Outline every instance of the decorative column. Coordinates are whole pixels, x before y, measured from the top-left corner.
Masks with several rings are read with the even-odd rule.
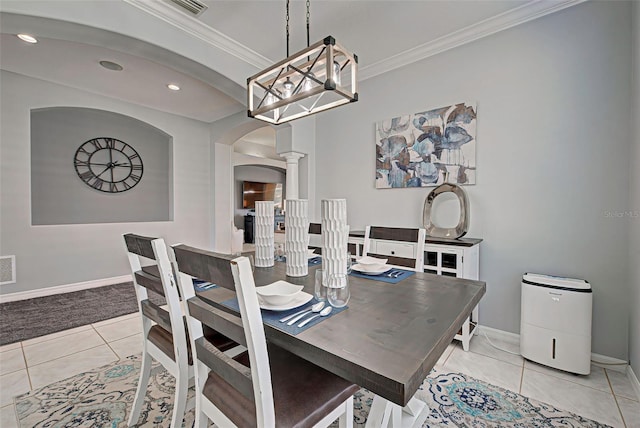
[[[285,199],[299,199],[299,181],[298,162],[305,154],[291,151],[279,154],[286,159],[286,194]]]

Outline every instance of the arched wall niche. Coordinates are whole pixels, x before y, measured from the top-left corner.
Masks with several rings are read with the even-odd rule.
[[[173,137],[162,130],[141,120],[115,112],[83,107],[56,106],[52,107],[32,109],[30,114],[31,190],[31,213],[32,225],[49,225],[165,221],[173,220],[172,157]],[[127,167],[130,161],[120,150],[123,146],[117,142],[112,150],[106,147],[93,152],[91,165],[79,170],[75,168],[74,160],[79,149],[84,143],[97,138],[112,138],[125,143],[135,150],[141,161],[142,168],[134,172]],[[115,181],[119,180],[120,170],[139,174],[139,180],[129,189],[119,183],[114,190],[108,184],[112,170],[116,170]],[[104,180],[105,184],[96,183],[95,179],[82,180],[80,175],[90,169],[94,176]],[[108,163],[110,155],[115,166],[111,168],[99,163]]]

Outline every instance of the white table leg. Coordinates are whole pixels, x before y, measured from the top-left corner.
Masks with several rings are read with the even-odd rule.
[[[420,427],[428,415],[428,408],[425,402],[413,397],[404,408],[381,397],[375,395],[366,424],[366,428],[407,428]]]
[[[467,318],[464,322],[464,323],[462,327],[462,342],[464,352],[469,350],[470,334],[470,318]]]

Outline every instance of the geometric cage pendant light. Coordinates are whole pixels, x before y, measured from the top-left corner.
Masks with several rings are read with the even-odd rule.
[[[350,53],[340,45],[330,36],[294,54],[289,56],[289,0],[287,0],[287,24],[286,28],[287,48],[287,58],[247,79],[248,116],[274,124],[279,124],[310,115],[358,100],[357,83],[358,60],[356,55]],[[309,1],[307,1],[307,45],[309,42]]]

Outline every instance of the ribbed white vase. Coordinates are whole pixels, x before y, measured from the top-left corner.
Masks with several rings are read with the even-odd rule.
[[[340,284],[335,274],[347,275],[347,244],[349,229],[347,222],[347,218],[346,199],[326,199],[321,201],[322,244],[322,260],[326,281],[325,285],[328,287],[342,287],[346,284]]]
[[[270,267],[274,265],[274,201],[255,201],[255,208],[256,214],[254,223],[255,263],[255,267]]]
[[[286,199],[285,226],[286,276],[299,277],[308,275],[308,253],[309,233],[308,200],[300,199]]]

